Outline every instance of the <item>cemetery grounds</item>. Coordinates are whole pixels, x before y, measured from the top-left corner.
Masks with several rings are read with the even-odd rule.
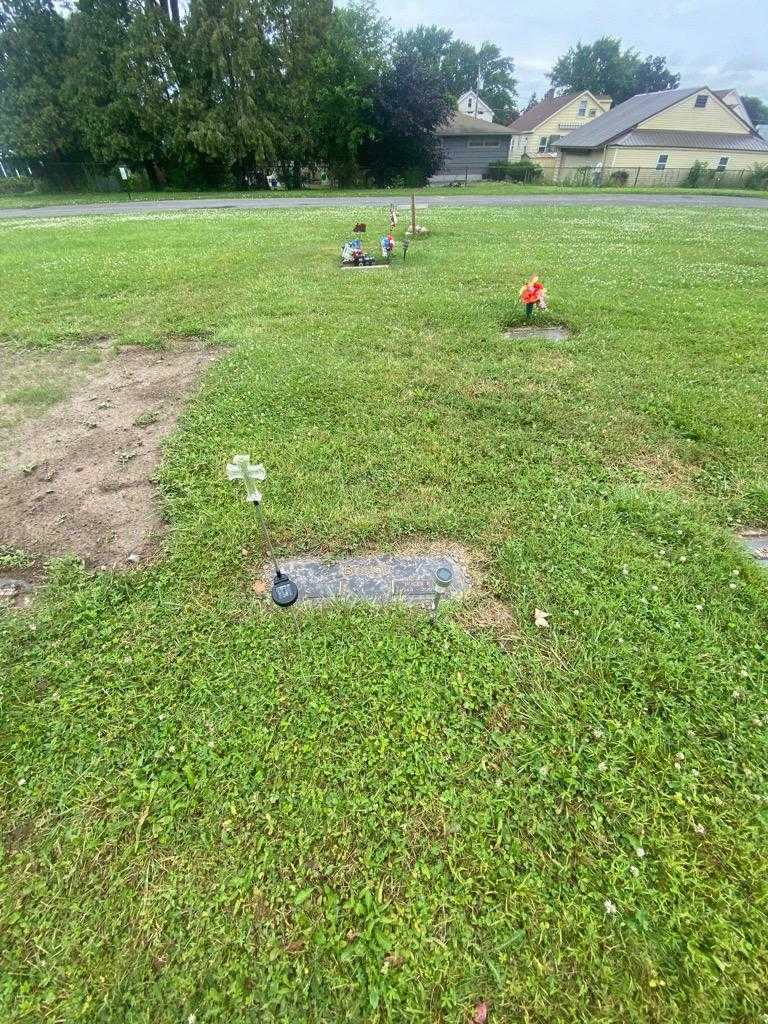
[[[0,567],[31,584],[25,604],[0,611],[1,1019],[6,1022],[471,1022],[637,1021],[760,1022],[767,1020],[768,572],[742,548],[738,533],[768,524],[765,339],[768,328],[768,210],[612,207],[443,209],[422,212],[430,233],[382,273],[341,272],[337,255],[357,216],[368,221],[371,247],[387,225],[384,208],[226,211],[0,223],[0,462],[8,524],[26,540],[0,548]],[[267,466],[263,507],[280,555],[332,558],[442,546],[460,552],[474,579],[468,597],[442,606],[435,627],[421,611],[393,604],[272,611],[260,579],[265,555],[252,508],[224,475],[225,462],[242,451]],[[542,320],[571,327],[567,341],[506,338],[502,332],[522,319],[516,290],[533,270],[542,275],[551,303]],[[50,453],[71,442],[81,466],[65,466]],[[8,460],[20,438],[31,450],[25,467]],[[69,541],[85,560],[61,558]]]

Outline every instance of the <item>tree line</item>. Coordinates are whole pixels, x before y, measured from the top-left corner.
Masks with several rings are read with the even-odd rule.
[[[394,33],[369,0],[335,8],[333,0],[191,0],[182,13],[178,0],[75,0],[68,10],[53,0],[0,0],[0,155],[31,162],[59,184],[85,163],[115,167],[119,162],[143,173],[151,185],[184,187],[263,186],[272,172],[290,187],[298,187],[305,173],[322,170],[333,183],[418,184],[441,167],[441,151],[433,130],[450,116],[461,93],[476,87],[501,123],[509,123],[518,113],[513,61],[490,41],[475,47],[436,25]],[[679,80],[662,57],[643,57],[607,36],[587,45],[580,43],[558,59],[548,77],[559,91],[587,88],[612,95],[616,103],[636,92],[675,87]]]
[[[442,157],[433,130],[448,118],[460,93],[480,82],[493,96],[502,116],[514,112],[515,86],[512,61],[489,42],[477,48],[434,26],[394,34],[368,1],[335,8],[331,0],[192,0],[183,14],[177,0],[78,0],[66,13],[52,0],[0,0],[0,153],[36,162],[54,176],[82,163],[123,164],[143,170],[151,184],[184,186],[263,185],[271,172],[295,188],[308,168],[321,168],[339,185],[369,179],[377,184],[418,183],[438,168]]]

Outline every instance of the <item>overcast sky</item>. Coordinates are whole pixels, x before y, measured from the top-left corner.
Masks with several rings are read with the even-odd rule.
[[[504,54],[514,58],[520,100],[525,102],[534,89],[540,97],[549,84],[545,76],[555,59],[580,39],[587,43],[602,35],[617,36],[643,54],[666,55],[670,69],[682,73],[681,86],[735,87],[745,95],[756,95],[768,101],[768,8],[764,0],[622,0],[608,4],[585,0],[580,3],[501,4],[496,0],[476,0],[459,6],[449,0],[378,0],[379,10],[399,29],[421,24],[436,24],[451,29],[456,37],[478,44],[487,39],[496,43]]]

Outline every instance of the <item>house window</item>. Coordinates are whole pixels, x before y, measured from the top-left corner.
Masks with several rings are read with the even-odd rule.
[[[595,117],[597,112],[596,108],[591,108],[589,111],[589,117]]]
[[[468,141],[468,146],[471,148],[482,148],[485,144],[484,140],[480,138],[473,138]]]
[[[726,170],[729,158],[726,156],[721,156],[718,165],[716,169],[718,171],[722,171]]]
[[[468,98],[467,103],[468,109],[472,110],[472,97]]]
[[[538,153],[547,153],[552,152],[552,145],[561,138],[561,135],[552,135],[550,136],[544,136],[540,138],[538,149]]]
[[[703,109],[707,106],[708,96],[705,94],[700,94],[696,96],[695,104],[695,108]]]
[[[587,108],[587,100],[582,100],[579,105],[578,112],[578,116],[582,117],[586,116]]]
[[[668,160],[668,154],[660,154],[657,161],[656,170],[659,171],[663,171],[666,169]]]

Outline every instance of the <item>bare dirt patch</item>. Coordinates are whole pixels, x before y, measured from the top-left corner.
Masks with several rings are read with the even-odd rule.
[[[185,399],[218,353],[198,339],[158,350],[132,345],[113,352],[104,342],[96,350],[97,361],[70,381],[69,393],[26,419],[13,420],[0,405],[0,415],[4,428],[0,434],[0,549],[18,549],[33,556],[38,566],[48,557],[74,554],[91,566],[125,566],[147,559],[162,534],[163,525],[153,477],[161,456],[161,442],[173,430]],[[12,566],[3,568],[2,576],[17,579],[21,576]],[[5,361],[24,358],[7,352],[1,358]]]

